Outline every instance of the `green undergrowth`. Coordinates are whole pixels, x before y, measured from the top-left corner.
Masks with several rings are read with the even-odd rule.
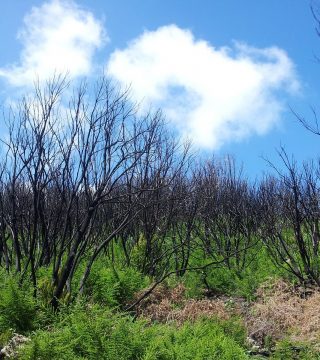
[[[59,312],[54,313],[49,304],[53,289],[51,281],[51,268],[38,269],[37,299],[33,297],[34,288],[27,278],[21,285],[17,276],[8,274],[0,269],[0,348],[6,344],[15,332],[29,336],[31,341],[20,350],[18,359],[24,360],[87,359],[178,360],[183,359],[207,360],[248,359],[246,344],[246,332],[241,320],[233,318],[229,320],[207,319],[200,319],[193,323],[187,322],[178,327],[175,323],[163,324],[133,318],[130,314],[125,313],[124,309],[133,299],[136,293],[149,286],[154,280],[140,272],[133,266],[126,266],[118,252],[118,259],[112,263],[106,255],[95,262],[81,297],[75,290],[75,296],[71,298],[66,295],[61,300]],[[188,272],[182,277],[169,277],[166,285],[173,287],[182,282],[186,288],[186,298],[200,298],[204,296],[206,286],[213,292],[233,296],[240,296],[253,301],[256,289],[268,278],[284,277],[284,273],[277,269],[268,256],[267,251],[262,251],[257,254],[240,275],[228,267],[210,268],[196,272]],[[320,357],[309,344],[293,344],[287,341],[278,342],[272,359],[320,359]],[[76,290],[86,265],[84,260],[74,278],[72,286]],[[195,267],[201,264],[201,258],[193,255],[190,265]]]
[[[273,360],[297,360],[295,359],[302,360],[320,360],[320,349],[317,350],[309,344],[300,342],[292,342],[286,339],[284,339],[277,344],[275,351],[272,357]]]
[[[33,288],[27,280],[21,287],[18,279],[1,271],[0,294],[0,345],[4,346],[15,332],[26,335],[31,338],[31,342],[20,349],[18,359],[28,360],[81,359],[142,359],[176,360],[183,359],[247,359],[245,345],[245,331],[243,327],[238,321],[204,320],[200,320],[195,323],[186,323],[179,327],[173,323],[169,324],[151,323],[134,318],[120,310],[135,294],[133,293],[150,284],[150,279],[133,269],[129,268],[116,269],[103,267],[103,262],[97,263],[93,270],[87,285],[85,295],[69,303],[61,303],[59,313],[54,313],[46,302],[47,293],[42,289],[48,280],[48,272],[43,269],[38,291],[37,301],[33,296]]]
[[[0,275],[1,279],[0,284],[0,333],[3,334],[10,332],[12,330],[23,334],[36,328],[41,317],[40,312],[40,307],[38,303],[34,298],[31,289],[30,283],[26,282],[22,285],[19,285],[18,279],[16,277],[8,275],[1,271]]]
[[[245,332],[241,326],[233,323],[214,320],[200,320],[194,324],[186,323],[180,327],[173,325],[149,324],[141,320],[134,321],[133,318],[112,312],[105,307],[91,304],[82,304],[78,303],[61,316],[50,329],[38,330],[32,333],[31,342],[20,351],[19,359],[32,360],[38,360],[107,359],[125,360],[130,359],[153,360],[222,359],[247,359],[244,346]]]
[[[119,307],[121,308],[133,299],[134,294],[150,285],[151,281],[149,277],[145,276],[135,269],[131,267],[124,267],[117,270],[114,266],[106,267],[102,259],[96,262],[93,267],[85,288],[85,294],[91,298],[95,302],[106,305],[110,307]]]
[[[177,282],[182,281],[185,285],[187,289],[187,296],[191,298],[201,298],[206,293],[217,295],[221,294],[225,295],[242,297],[250,301],[254,301],[256,291],[260,285],[271,278],[286,278],[290,280],[288,274],[285,270],[281,269],[274,264],[270,258],[266,249],[262,248],[260,251],[247,255],[251,258],[246,267],[240,272],[236,271],[234,267],[229,268],[225,265],[216,266],[209,267],[201,271],[187,272],[182,279],[171,279],[170,282],[173,287]],[[196,267],[205,265],[203,257],[197,256],[192,259],[190,267]],[[208,259],[205,261],[210,262]]]

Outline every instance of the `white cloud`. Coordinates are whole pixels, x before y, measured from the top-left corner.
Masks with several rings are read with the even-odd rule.
[[[283,108],[281,96],[284,92],[295,93],[300,89],[292,61],[282,49],[275,47],[260,49],[250,47],[242,43],[235,43],[233,48],[215,48],[206,41],[196,40],[191,32],[173,25],[161,27],[155,31],[146,31],[141,36],[129,43],[127,49],[114,51],[108,62],[108,73],[124,85],[131,85],[132,93],[136,100],[144,100],[143,104],[162,107],[166,115],[183,135],[192,138],[197,145],[215,150],[229,141],[238,141],[253,134],[264,134],[279,121]]]
[[[68,73],[71,79],[78,76],[87,75],[92,71],[93,65],[92,61],[95,50],[103,45],[107,39],[102,24],[89,12],[82,9],[72,1],[64,0],[52,0],[43,4],[39,7],[33,7],[29,13],[24,17],[24,28],[18,33],[18,39],[22,41],[23,48],[20,56],[20,60],[19,64],[14,64],[4,68],[0,68],[0,75],[8,80],[11,85],[20,86],[25,86],[32,85],[35,79],[45,80],[52,77],[56,73]]]

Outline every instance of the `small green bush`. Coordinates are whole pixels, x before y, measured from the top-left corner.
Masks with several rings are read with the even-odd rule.
[[[248,359],[245,351],[236,340],[227,334],[221,322],[212,320],[203,320],[195,323],[186,323],[180,328],[164,326],[159,328],[159,327],[152,329],[158,333],[151,339],[150,344],[143,359],[147,360],[227,360]]]
[[[245,298],[250,301],[254,299],[257,288],[268,279],[271,278],[284,277],[288,275],[285,271],[278,268],[272,261],[265,248],[261,248],[254,256],[252,254],[252,260],[242,272],[241,274],[237,274],[233,269],[229,269],[225,266],[218,268],[209,269],[207,273],[207,281],[211,289],[212,289],[225,294],[235,296],[233,295],[245,297]]]
[[[20,287],[17,280],[7,274],[7,279],[2,284],[0,294],[0,331],[4,331],[10,329],[20,333],[25,333],[35,328],[37,317],[37,305],[35,300],[32,295],[32,287],[30,284],[26,284]]]
[[[85,292],[95,301],[99,303],[104,304],[110,307],[114,307],[123,306],[131,300],[136,292],[149,285],[150,281],[147,277],[143,275],[138,271],[130,267],[126,267],[122,269],[109,268],[98,262],[93,268],[87,282]]]
[[[13,336],[13,330],[11,329],[7,329],[9,330],[1,331],[0,332],[0,349],[2,349],[9,341]]]
[[[302,360],[320,360],[320,353],[312,348],[310,344],[302,343],[294,343],[286,339],[279,342],[276,347],[275,351],[271,359],[278,360],[293,360],[297,359]]]

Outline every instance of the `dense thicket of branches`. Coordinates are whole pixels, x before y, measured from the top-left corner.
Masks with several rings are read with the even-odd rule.
[[[2,140],[0,178],[0,267],[19,273],[21,281],[30,276],[34,286],[35,296],[37,289],[37,270],[43,266],[52,268],[52,304],[56,307],[64,292],[72,292],[73,276],[81,260],[86,262],[81,279],[74,290],[82,291],[94,262],[103,251],[112,255],[112,245],[116,242],[121,246],[126,263],[130,265],[135,257],[135,265],[143,272],[159,279],[172,270],[181,276],[190,266],[190,258],[195,254],[203,256],[204,265],[216,261],[234,270],[239,277],[261,246],[266,246],[276,263],[290,271],[302,281],[308,280],[320,284],[319,241],[319,188],[320,164],[306,165],[301,169],[282,152],[281,156],[288,171],[266,179],[259,184],[253,184],[245,179],[230,157],[219,163],[214,160],[198,163],[191,154],[189,146],[178,144],[168,132],[160,112],[140,116],[128,97],[128,93],[112,86],[107,79],[101,79],[92,91],[85,83],[72,92],[64,79],[58,78],[43,87],[37,86],[33,97],[25,98],[4,115],[7,126]],[[139,248],[138,263],[136,253]]]

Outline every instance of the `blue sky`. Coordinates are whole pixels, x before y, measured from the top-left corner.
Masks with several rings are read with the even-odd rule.
[[[300,161],[316,157],[319,153],[320,139],[303,130],[290,111],[290,107],[307,117],[311,117],[310,106],[317,108],[320,89],[319,81],[320,65],[315,59],[316,54],[320,57],[320,40],[315,31],[315,23],[310,10],[310,0],[192,0],[158,1],[152,0],[73,1],[55,0],[51,1],[13,0],[3,2],[0,17],[0,31],[2,50],[0,54],[0,95],[2,102],[30,89],[35,73],[45,80],[55,70],[69,70],[71,78],[77,79],[84,76],[91,79],[105,67],[113,78],[124,86],[130,84],[133,98],[141,103],[141,112],[151,106],[162,108],[170,126],[183,137],[191,138],[203,156],[233,154],[239,162],[243,162],[245,171],[253,178],[269,168],[261,155],[279,164],[275,149],[282,145]]]

